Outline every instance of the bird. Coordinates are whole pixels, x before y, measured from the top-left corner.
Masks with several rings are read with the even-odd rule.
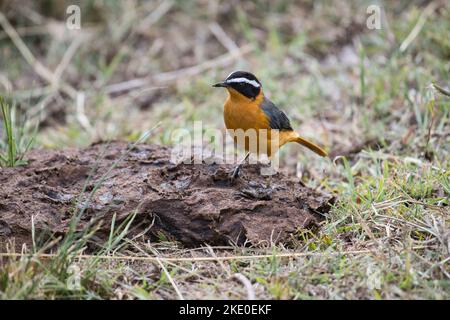
[[[235,71],[227,76],[225,80],[213,85],[213,87],[227,89],[228,95],[223,108],[223,115],[226,128],[232,135],[236,144],[245,149],[247,153],[243,161],[236,166],[231,175],[233,179],[238,177],[242,163],[246,161],[251,153],[261,154],[265,153],[270,159],[277,150],[287,143],[294,142],[299,143],[322,157],[326,157],[327,153],[323,148],[312,142],[300,136],[292,127],[289,119],[286,114],[282,111],[270,100],[264,95],[263,88],[261,83],[254,74],[246,71]],[[237,143],[238,138],[236,134],[240,130],[244,132],[251,130],[256,131],[256,147],[252,147],[250,139],[251,135],[245,136],[241,143]],[[261,128],[267,130],[260,135]],[[276,129],[277,135],[272,133]],[[261,148],[263,142],[266,147]]]

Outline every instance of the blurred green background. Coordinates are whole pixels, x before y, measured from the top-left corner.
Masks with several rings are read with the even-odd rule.
[[[181,127],[192,130],[194,120],[202,120],[205,128],[223,128],[222,106],[226,93],[212,89],[210,85],[238,68],[254,72],[264,85],[265,93],[288,114],[296,130],[326,147],[333,157],[368,147],[385,148],[386,153],[443,160],[448,156],[448,99],[434,103],[436,91],[430,86],[434,81],[444,87],[449,85],[449,68],[450,46],[448,37],[450,10],[446,1],[243,1],[100,1],[0,1],[3,22],[0,34],[0,92],[15,103],[23,123],[33,129],[37,124],[36,146],[51,148],[85,146],[98,140],[121,139],[134,140],[161,120],[161,124],[149,141],[170,144],[172,130]],[[295,172],[297,163],[303,163],[303,170],[321,178],[328,164],[299,148],[290,146],[281,152],[288,171]],[[78,5],[81,13],[81,29],[72,31],[67,26],[67,7],[74,4]],[[371,29],[366,26],[372,14],[367,8],[375,4],[380,10],[380,29]],[[430,135],[430,122],[437,129]]]

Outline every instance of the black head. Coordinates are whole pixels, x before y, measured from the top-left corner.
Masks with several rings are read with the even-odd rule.
[[[224,81],[213,85],[213,87],[219,87],[232,88],[240,93],[245,96],[251,99],[255,99],[261,91],[262,87],[261,83],[258,80],[253,74],[248,72],[242,71],[235,71],[228,76]]]

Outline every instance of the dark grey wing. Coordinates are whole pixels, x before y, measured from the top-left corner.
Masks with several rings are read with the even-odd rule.
[[[272,103],[269,99],[265,98],[264,97],[263,103],[262,101],[261,107],[265,114],[268,116],[269,120],[270,127],[273,129],[284,130],[289,130],[289,131],[293,130],[292,128],[289,120],[285,113],[277,108],[274,103]]]

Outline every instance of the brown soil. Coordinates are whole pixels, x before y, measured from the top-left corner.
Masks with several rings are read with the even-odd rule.
[[[248,243],[258,245],[270,242],[288,242],[293,234],[302,229],[316,227],[330,208],[332,197],[306,188],[295,178],[278,174],[271,179],[271,188],[267,187],[270,178],[259,175],[259,165],[246,165],[239,178],[231,185],[227,174],[231,169],[231,165],[205,164],[200,165],[170,164],[170,148],[154,145],[139,145],[132,148],[121,161],[116,162],[131,146],[123,142],[115,142],[108,144],[97,144],[83,150],[71,149],[60,151],[36,150],[29,153],[29,165],[0,169],[0,244],[13,237],[18,245],[31,242],[31,219],[33,215],[37,231],[57,235],[67,232],[70,220],[85,205],[86,209],[77,228],[81,231],[93,218],[103,222],[96,236],[101,237],[108,234],[113,213],[117,215],[117,225],[133,212],[137,212],[134,222],[134,233],[145,231],[145,236],[155,239],[164,235],[169,239],[179,241],[188,247],[202,244],[219,245],[233,243],[241,245]],[[89,196],[109,169],[108,177],[98,188],[88,202]]]

